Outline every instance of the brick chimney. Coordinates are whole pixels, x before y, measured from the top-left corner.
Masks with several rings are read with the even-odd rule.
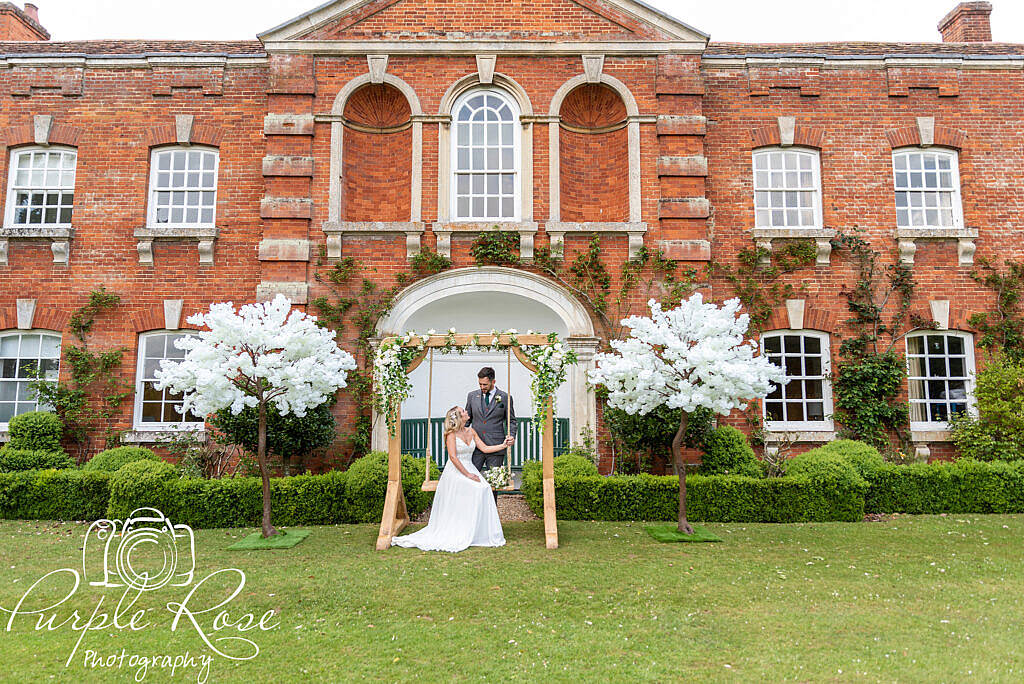
[[[50,33],[39,23],[38,8],[35,4],[26,3],[23,10],[9,2],[0,2],[0,41],[45,41],[50,39]]]
[[[990,17],[992,6],[990,2],[961,2],[939,22],[938,29],[941,33],[943,42],[992,42]]]

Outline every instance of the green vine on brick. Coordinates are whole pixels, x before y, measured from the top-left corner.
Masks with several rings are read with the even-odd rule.
[[[474,242],[471,248],[471,255],[478,266],[492,265],[503,266],[517,265],[521,262],[518,253],[520,242],[518,232],[501,231],[496,226],[494,230],[482,232]]]
[[[974,314],[968,319],[969,324],[980,333],[978,347],[992,351],[1001,350],[1009,360],[1019,363],[1024,360],[1024,313],[1022,309],[1022,288],[1024,288],[1024,263],[1010,261],[1006,261],[1001,269],[985,259],[979,259],[980,270],[972,272],[971,276],[975,281],[996,293],[995,311]]]
[[[88,437],[97,422],[105,423],[105,438],[108,445],[118,442],[118,435],[109,426],[109,422],[116,417],[123,402],[132,395],[132,388],[118,376],[117,371],[121,365],[125,348],[94,351],[90,349],[88,339],[98,318],[116,308],[120,303],[120,296],[101,287],[91,292],[87,303],[73,313],[69,321],[69,327],[79,343],[64,348],[64,356],[70,367],[67,380],[54,382],[46,379],[43,373],[38,370],[30,388],[38,402],[49,407],[64,423],[65,437],[75,443],[79,451],[79,461],[89,452]]]
[[[732,265],[711,261],[708,267],[709,273],[723,278],[729,283],[734,294],[739,298],[750,318],[750,331],[759,331],[768,321],[776,307],[797,292],[797,288],[782,278],[814,264],[817,250],[813,240],[799,239],[790,241],[773,251],[760,247],[741,250],[738,255],[738,264]]]
[[[665,257],[659,249],[653,252],[642,246],[636,255],[621,265],[618,287],[613,291],[613,279],[602,257],[601,236],[594,235],[587,247],[567,265],[560,259],[553,257],[549,248],[538,248],[535,253],[534,265],[543,273],[571,291],[590,309],[599,323],[599,335],[604,346],[612,339],[622,338],[626,332],[620,321],[629,314],[633,302],[639,301],[645,304],[651,298],[658,299],[666,309],[676,306],[695,289],[698,275],[695,269],[680,269],[678,263]]]
[[[355,329],[355,355],[358,367],[348,375],[348,387],[356,403],[356,414],[353,431],[347,438],[353,457],[369,453],[371,443],[374,391],[372,377],[372,362],[374,351],[371,340],[376,333],[376,327],[381,318],[389,312],[395,298],[402,289],[417,280],[434,275],[450,268],[452,264],[451,259],[425,248],[410,260],[410,271],[396,273],[394,285],[382,288],[368,277],[359,277],[365,266],[350,255],[328,265],[325,248],[321,247],[314,279],[326,288],[327,293],[310,300],[310,308],[316,312],[321,326],[334,330],[340,339],[344,338],[347,325],[351,324]]]
[[[857,333],[845,339],[840,347],[840,359],[835,380],[835,418],[843,427],[841,431],[843,436],[865,441],[891,453],[898,451],[907,440],[909,417],[907,403],[898,399],[907,376],[905,358],[894,350],[898,341],[916,330],[933,328],[934,324],[910,314],[916,287],[912,269],[897,260],[883,267],[878,260],[878,254],[859,231],[851,234],[840,234],[832,240],[833,249],[850,255],[857,272],[856,284],[841,291],[853,316],[845,322]],[[900,444],[894,445],[889,438],[894,432]]]

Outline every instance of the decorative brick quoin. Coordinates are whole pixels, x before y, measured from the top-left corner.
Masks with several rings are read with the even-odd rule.
[[[101,285],[121,303],[100,313],[87,339],[91,349],[125,349],[116,378],[134,391],[110,420],[93,427],[85,453],[101,450],[110,434],[127,443],[157,445],[162,435],[204,423],[181,424],[172,396],[154,389],[152,371],[189,327],[186,318],[216,302],[252,303],[283,293],[309,314],[344,311],[339,343],[366,361],[357,340],[410,330],[515,328],[557,332],[581,357],[558,397],[559,447],[595,434],[606,473],[614,464],[600,404],[584,375],[609,335],[600,315],[572,286],[571,265],[597,235],[614,297],[625,260],[656,252],[698,275],[700,290],[719,302],[733,295],[731,283],[712,263],[737,267],[741,251],[759,248],[766,262],[797,240],[810,241],[815,258],[782,279],[796,287],[754,332],[794,381],[750,410],[764,420],[768,444],[795,443],[798,451],[835,437],[830,377],[842,341],[853,335],[844,291],[856,282],[856,266],[847,250],[833,249],[833,237],[859,230],[885,264],[906,263],[919,285],[912,309],[936,328],[898,342],[895,350],[913,357],[904,396],[911,406],[911,435],[918,454],[953,457],[946,417],[970,402],[977,338],[970,314],[994,310],[994,294],[970,277],[977,263],[1024,259],[1024,45],[992,43],[989,2],[962,2],[938,23],[942,43],[725,43],[635,0],[335,0],[247,41],[51,41],[35,6],[0,2],[0,365],[0,437],[12,416],[36,408],[17,369],[40,364],[62,379],[70,378],[71,317]],[[528,374],[506,370],[503,358],[448,359],[435,371],[432,404],[435,418],[475,387],[478,365],[496,365],[501,387],[510,371],[521,418],[530,416]],[[337,445],[305,464],[317,472],[348,461],[362,407],[350,387],[337,395]],[[511,233],[520,262],[479,267],[470,251],[481,232]],[[427,376],[416,375],[416,392],[402,418],[424,420]],[[425,275],[418,255],[428,251],[451,258],[452,268]],[[625,310],[642,314],[647,295],[636,289]],[[371,430],[372,448],[387,443],[382,419]],[[718,419],[750,432],[749,415]],[[541,266],[561,263],[562,283]]]

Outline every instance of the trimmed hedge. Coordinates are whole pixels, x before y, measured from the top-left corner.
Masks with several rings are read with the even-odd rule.
[[[102,472],[85,472],[75,469],[56,470],[50,469],[0,474],[0,518],[8,519],[71,520],[94,520],[105,517],[110,496],[110,475]]]
[[[986,462],[963,458],[952,462],[918,463],[900,466],[887,464],[874,473],[869,480],[870,486],[866,498],[866,511],[870,513],[899,513],[920,514],[955,513],[1024,513],[1024,459],[1011,462],[997,461]]]
[[[82,470],[89,471],[96,471],[112,473],[116,472],[129,463],[141,461],[162,462],[164,461],[151,450],[143,447],[123,446],[103,451],[94,456],[82,466]]]
[[[687,507],[689,519],[708,522],[769,522],[858,521],[863,518],[865,485],[834,480],[820,481],[793,477],[762,479],[735,475],[687,476]],[[561,456],[554,459],[557,515],[562,520],[676,520],[678,504],[678,478],[674,476],[659,477],[645,474],[632,476],[568,475],[560,465]],[[531,509],[537,515],[543,515],[543,497],[540,465],[531,463],[524,468],[522,490]]]
[[[214,479],[178,478],[158,464],[138,462],[124,466],[112,479],[109,517],[124,517],[140,506],[152,506],[161,510],[172,520],[197,528],[258,526],[262,517],[262,485],[259,477]],[[379,522],[383,510],[387,478],[387,456],[381,452],[374,452],[355,461],[347,471],[332,471],[322,475],[305,475],[271,478],[272,518],[274,524],[283,526],[372,522]],[[410,517],[418,516],[432,502],[433,492],[421,491],[424,460],[405,455],[402,460],[403,488]],[[431,476],[440,476],[434,464]]]
[[[0,452],[0,472],[16,472],[43,469],[70,469],[75,467],[75,461],[63,451],[42,451],[7,448],[2,448]]]

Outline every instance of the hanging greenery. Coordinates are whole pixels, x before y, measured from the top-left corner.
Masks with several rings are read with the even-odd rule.
[[[503,331],[492,330],[489,335],[474,334],[469,345],[457,345],[457,330],[451,327],[444,335],[445,345],[433,348],[439,354],[464,353],[468,350],[494,351],[500,348],[499,339],[507,335],[510,345],[520,349],[536,368],[531,385],[531,396],[535,411],[534,421],[537,431],[543,431],[545,405],[551,400],[552,412],[556,411],[555,396],[558,388],[565,382],[567,367],[578,362],[575,351],[567,348],[554,332],[547,335],[547,343],[543,345],[521,345],[518,339],[518,331],[514,329]],[[426,333],[408,332],[403,335],[390,338],[380,345],[375,358],[373,371],[375,408],[384,418],[391,436],[396,433],[397,421],[396,409],[409,397],[412,387],[407,368],[424,350],[431,337],[440,334],[432,329]],[[528,331],[526,335],[534,335],[534,331]]]

